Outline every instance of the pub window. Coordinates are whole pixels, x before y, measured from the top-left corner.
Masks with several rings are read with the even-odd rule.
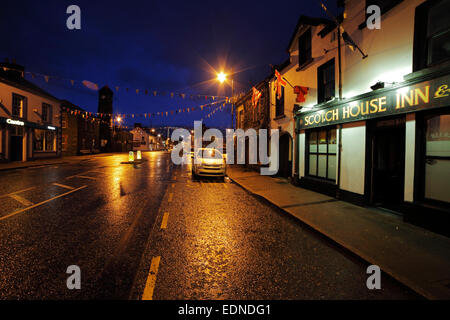
[[[311,30],[310,28],[302,34],[299,38],[299,44],[298,42],[299,48],[299,67],[305,64],[309,61],[311,60]]]
[[[425,183],[424,190],[424,198],[450,203],[450,118],[450,114],[443,114],[441,115],[434,115],[426,119],[425,124],[425,162],[424,179]]]
[[[308,143],[307,152],[307,161],[308,167],[307,172],[309,176],[312,176],[326,179],[334,181],[336,180],[336,151],[337,147],[336,140],[336,128],[326,128],[328,129],[313,130],[309,133],[307,141]]]
[[[333,59],[318,67],[318,75],[317,80],[318,78],[318,103],[322,103],[327,101],[335,97],[335,63]]]
[[[279,100],[275,91],[276,106],[275,111],[275,116],[278,117],[284,115],[284,88],[285,87],[281,86],[281,96]]]
[[[414,52],[414,69],[415,71],[438,64],[450,59],[450,19],[448,19],[448,12],[450,12],[450,0],[441,0],[439,1],[428,1],[424,3],[416,8],[415,17]]]
[[[51,122],[52,114],[51,106],[49,104],[45,103],[43,103],[42,106],[42,121],[45,122]]]
[[[22,118],[26,118],[26,98],[23,96],[13,93],[12,96],[12,115],[16,117]]]

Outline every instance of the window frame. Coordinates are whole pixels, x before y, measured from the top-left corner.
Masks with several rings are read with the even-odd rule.
[[[312,33],[311,28],[309,28],[299,36],[298,41],[298,52],[299,50],[298,59],[299,63],[298,61],[299,68],[300,68],[305,65],[312,61]]]
[[[48,153],[53,153],[57,151],[56,140],[58,135],[54,132],[56,131],[41,129],[34,129],[33,136],[33,144],[32,149],[33,147],[33,152]],[[41,131],[43,135],[42,138],[42,150],[38,149],[36,149],[36,130],[37,130]],[[52,150],[47,150],[47,133],[51,133],[53,135],[52,144]]]
[[[443,157],[431,156],[426,156],[427,130],[427,120],[437,116],[446,115],[450,114],[448,110],[433,110],[421,114],[419,119],[417,119],[416,124],[416,141],[420,142],[416,144],[416,164],[417,179],[415,182],[415,186],[414,199],[433,206],[450,208],[450,202],[447,202],[430,198],[426,198],[425,193],[426,166],[426,162],[427,158],[441,158]],[[450,161],[450,157],[444,157],[447,159]]]
[[[336,69],[335,60],[336,59],[332,58],[317,68],[317,98],[318,104],[326,102],[332,99],[336,94]],[[331,81],[324,83],[324,71],[332,65],[333,67],[333,96],[327,97],[325,97],[325,88],[327,84],[331,84]]]
[[[16,93],[12,93],[11,113],[12,117],[13,117],[26,120],[27,118],[27,97]],[[22,99],[23,101],[23,106],[21,112],[22,110],[22,116],[14,114],[15,106],[14,101],[15,103],[15,98]]]
[[[52,123],[52,115],[53,117],[52,111],[52,107],[50,104],[43,102],[42,105],[42,111],[41,116],[43,123]],[[45,120],[44,117],[44,109],[47,109],[46,114]]]
[[[284,106],[285,98],[285,89],[282,85],[281,88],[281,97],[282,98],[278,99],[276,91],[275,92],[275,118],[283,117],[285,114]]]
[[[414,25],[414,32],[413,55],[413,72],[417,71],[438,65],[442,63],[450,61],[450,57],[440,61],[429,63],[429,43],[432,38],[438,34],[442,34],[448,32],[450,32],[450,28],[445,30],[441,30],[432,36],[428,36],[428,19],[430,11],[434,6],[438,5],[442,1],[446,0],[430,0],[432,1],[427,1],[417,6],[415,10]]]
[[[335,169],[337,166],[338,145],[337,142],[337,126],[327,126],[318,128],[310,129],[306,131],[305,156],[305,176],[313,178],[336,183],[337,177],[333,179],[328,178],[329,174],[329,155],[334,156],[336,160]],[[319,160],[319,155],[326,155],[326,170],[325,177],[318,176]],[[319,133],[325,131],[326,133],[326,152],[319,152]],[[330,134],[333,129],[336,133],[336,150],[334,153],[329,151],[330,139],[331,135]],[[310,154],[316,155],[316,175],[310,174]],[[317,148],[316,152],[310,152],[310,136],[312,133],[316,133],[316,142]]]

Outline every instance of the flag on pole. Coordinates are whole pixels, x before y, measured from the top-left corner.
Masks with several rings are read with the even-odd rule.
[[[277,98],[280,99],[281,99],[281,88],[282,86],[285,87],[287,83],[286,82],[282,77],[280,73],[276,70],[275,69],[276,82],[275,80],[276,88]]]

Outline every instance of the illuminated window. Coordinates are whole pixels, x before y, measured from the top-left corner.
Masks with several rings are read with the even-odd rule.
[[[26,118],[26,98],[23,96],[13,93],[12,98],[12,115],[16,117],[22,118]]]
[[[308,142],[307,151],[307,175],[335,181],[336,179],[336,154],[337,150],[336,137],[336,131],[335,127],[330,129],[313,130],[308,133],[307,144]]]
[[[429,199],[436,200],[450,203],[450,173],[450,114],[442,114],[428,117],[425,122],[425,158],[424,179],[425,183],[424,190],[424,198]]]
[[[55,133],[56,132],[48,130],[36,129],[34,131],[34,140],[33,147],[34,151],[55,151]]]

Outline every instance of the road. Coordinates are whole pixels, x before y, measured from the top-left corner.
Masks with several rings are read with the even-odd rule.
[[[143,154],[143,164],[120,164],[128,159],[126,154],[116,154],[95,156],[70,163],[0,172],[0,299],[348,299],[418,299],[415,294],[383,273],[381,290],[368,290],[366,286],[366,263],[335,245],[289,216],[248,193],[228,179],[224,181],[202,179],[192,180],[189,164],[174,166],[168,152],[149,152]],[[81,290],[69,290],[66,285],[67,269],[71,265],[78,265],[81,271]]]

